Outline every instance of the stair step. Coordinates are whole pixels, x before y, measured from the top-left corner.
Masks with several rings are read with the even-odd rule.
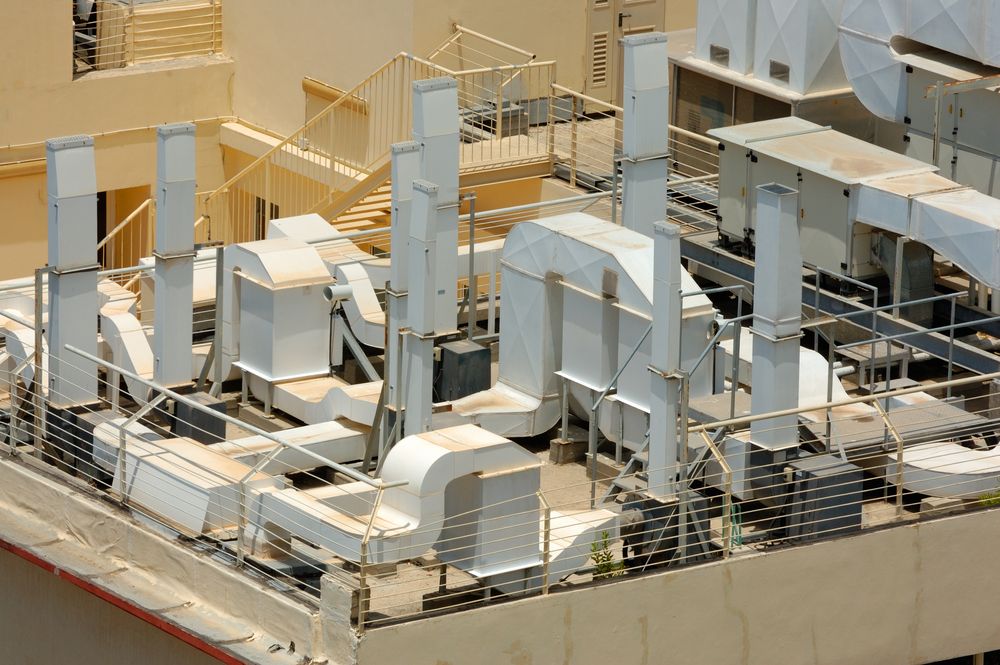
[[[370,227],[375,226],[375,223],[369,220],[358,220],[360,221],[346,222],[342,223],[336,222],[332,224],[336,230],[344,232],[348,231],[357,230]]]
[[[388,212],[391,207],[391,202],[370,202],[366,199],[360,203],[352,207],[348,211],[348,213],[357,213],[371,211]]]
[[[648,466],[648,451],[641,451],[633,454],[633,456],[637,461],[643,465],[643,467]]]
[[[345,214],[340,216],[335,219],[335,222],[370,221],[374,222],[383,220],[390,213],[387,211],[368,211],[366,212]]]
[[[647,486],[646,482],[636,476],[627,476],[622,478],[617,478],[613,481],[613,485],[625,491],[631,491],[633,492],[645,490]]]

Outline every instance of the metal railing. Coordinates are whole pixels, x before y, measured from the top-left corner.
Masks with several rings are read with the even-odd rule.
[[[905,469],[908,449],[924,437],[970,446],[974,430],[995,427],[998,414],[971,397],[952,403],[957,418],[964,418],[967,428],[936,438],[940,424],[924,405],[907,406],[885,416],[880,401],[926,390],[921,387],[877,396],[867,396],[834,405],[833,424],[854,423],[880,442],[878,446],[852,450],[850,468],[828,455],[821,459],[829,471],[822,509],[809,496],[809,483],[786,468],[795,458],[782,463],[740,464],[710,433],[721,429],[744,430],[752,420],[765,420],[774,413],[690,427],[690,447],[696,453],[687,486],[672,500],[666,500],[667,514],[630,497],[621,505],[608,506],[623,513],[620,535],[595,532],[569,547],[583,565],[561,579],[549,579],[549,569],[566,552],[567,538],[558,528],[563,516],[588,510],[591,486],[607,484],[611,479],[564,481],[543,486],[533,501],[538,507],[523,509],[527,495],[447,518],[455,536],[442,535],[428,554],[440,575],[416,574],[412,562],[401,562],[393,573],[371,568],[364,627],[373,628],[450,611],[457,612],[492,602],[484,584],[467,572],[473,562],[467,532],[474,529],[480,546],[490,548],[495,566],[524,564],[519,527],[538,524],[538,558],[523,570],[521,595],[539,594],[676,567],[688,566],[862,533],[944,515],[944,511],[908,500],[902,483],[914,483],[918,477]],[[919,485],[924,496],[959,497],[952,511],[976,510],[992,505],[991,492],[982,487],[1000,489],[1000,452],[994,462],[996,475],[973,482],[963,473],[954,448],[936,450],[933,443],[920,449],[920,465],[932,477]],[[751,479],[764,501],[740,501],[736,487]],[[967,387],[972,394],[1000,373],[952,382],[952,387]],[[839,410],[839,406],[870,405],[872,415],[860,420]],[[598,529],[605,516],[583,513],[582,521]],[[882,432],[889,428],[891,446],[881,446]],[[649,470],[630,475],[642,485]],[[686,522],[678,529],[676,518],[663,516],[672,512]],[[666,476],[682,474],[680,467],[669,467]],[[504,516],[485,520],[481,515],[500,513]],[[604,551],[611,554],[611,562],[597,556]],[[504,504],[523,506],[504,511]]]
[[[74,28],[74,74],[81,74],[89,71],[115,69],[146,62],[218,53],[222,51],[222,0],[98,0],[94,5],[91,15],[83,20],[76,18]]]
[[[410,138],[412,128],[412,81],[448,76],[457,79],[463,139],[461,161],[464,170],[548,159],[547,139],[534,128],[529,107],[532,99],[545,98],[555,70],[553,62],[537,62],[457,72],[402,52],[310,120],[305,126],[261,156],[202,201],[202,216],[196,223],[200,238],[230,243],[261,239],[271,219],[315,212],[334,218],[387,180],[391,144]]]
[[[935,515],[921,512],[904,494],[903,484],[915,482],[921,495],[959,497],[959,511],[989,505],[1000,486],[1000,454],[984,449],[1000,415],[988,398],[998,373],[891,391],[775,413],[736,417],[681,428],[693,461],[683,468],[671,466],[665,476],[685,479],[677,497],[663,504],[680,515],[680,536],[669,519],[627,496],[624,504],[602,506],[623,515],[620,533],[601,534],[606,514],[588,513],[591,492],[612,482],[595,471],[588,478],[583,466],[543,479],[539,492],[448,516],[448,524],[421,561],[409,560],[389,566],[369,560],[370,546],[383,530],[374,528],[386,485],[351,466],[304,451],[278,433],[268,433],[202,406],[98,357],[71,349],[78,357],[110,370],[98,376],[92,403],[72,413],[43,407],[43,398],[58,403],[61,396],[52,392],[44,359],[49,353],[38,350],[2,373],[9,424],[0,428],[0,443],[9,454],[35,457],[113,497],[123,509],[141,514],[215,552],[217,559],[279,583],[287,593],[314,598],[320,594],[319,577],[334,569],[355,585],[359,601],[354,620],[359,631],[444,611],[457,611],[491,602],[484,583],[473,575],[469,530],[492,552],[494,566],[523,565],[523,593],[540,593],[678,566],[694,565],[768,549],[845,536]],[[253,508],[263,491],[250,482],[289,448],[312,460],[308,467],[286,470],[309,478],[308,484],[329,485],[331,480],[314,468],[331,468],[342,478],[368,484],[373,492],[360,496],[359,548],[348,557],[354,564],[317,545],[319,524],[296,524],[290,533],[260,520]],[[849,446],[844,457],[861,469],[839,469],[827,486],[824,500],[836,510],[817,514],[802,485],[787,469],[795,455],[779,463],[752,464],[721,444],[719,433],[744,431],[750,423],[794,413],[816,438],[805,443],[833,453],[842,427],[863,444]],[[199,504],[182,493],[173,496],[169,516],[129,492],[141,455],[151,453],[164,468],[218,483],[220,463],[244,459],[245,470],[231,482],[239,489],[232,504]],[[237,441],[203,448],[199,459],[185,459],[174,451],[172,442],[130,432],[127,420],[164,428],[175,415],[167,412],[164,396],[275,444],[270,450],[250,450]],[[79,435],[78,421],[98,414],[122,419],[111,427],[117,439],[101,448]],[[140,382],[161,395],[143,406],[112,398],[123,376]],[[299,571],[293,575],[280,575],[249,545],[251,533],[281,547],[275,554]],[[940,404],[946,414],[929,409],[927,403],[907,404],[905,397],[927,391],[943,393],[949,389],[960,395]],[[978,449],[988,469],[972,479],[956,455],[966,448]],[[537,529],[537,557],[524,563],[523,529]],[[575,558],[573,568],[555,580],[549,573],[567,557]],[[741,502],[748,481],[762,493],[763,501]],[[421,523],[413,537],[443,528],[443,523]],[[654,468],[628,475],[641,486]],[[567,517],[592,532],[574,536]],[[208,433],[205,421],[185,423],[197,433]],[[420,566],[435,565],[438,576],[416,571]],[[194,531],[177,522],[209,524]],[[34,321],[17,316],[20,324],[34,328]],[[871,407],[865,414],[846,407]],[[908,470],[919,461],[920,475]],[[44,286],[39,272],[35,287]],[[941,441],[962,446],[940,447]],[[23,372],[31,365],[33,379]]]
[[[98,261],[104,269],[114,269],[135,266],[142,258],[151,256],[154,248],[155,240],[155,199],[147,198],[112,229],[97,243]],[[125,276],[123,283],[128,281],[131,276]]]

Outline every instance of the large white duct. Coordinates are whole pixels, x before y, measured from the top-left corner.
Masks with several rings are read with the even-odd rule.
[[[874,180],[862,185],[857,212],[857,221],[902,235],[925,245],[950,260],[981,283],[995,289],[1000,287],[1000,200],[996,199],[932,173],[926,173]]]
[[[991,1],[979,0],[846,0],[840,22],[840,47],[845,73],[857,96],[870,111],[883,119],[903,123],[908,114],[907,107],[909,97],[907,67],[917,66],[939,72],[939,78],[950,80],[960,76],[948,54],[954,54],[988,66],[1000,66],[1000,5]],[[909,61],[903,49],[897,50],[893,44],[901,44],[900,39],[913,41],[944,52],[935,57],[925,57]]]
[[[520,223],[507,236],[502,264],[504,292],[504,326],[500,341],[498,381],[492,389],[455,401],[453,411],[505,436],[532,436],[550,429],[559,419],[560,373],[572,383],[571,407],[578,416],[587,417],[596,392],[603,390],[650,325],[653,290],[653,239],[580,212]],[[647,338],[619,378],[616,403],[642,416],[622,424],[626,440],[639,443],[644,437],[650,400],[649,367],[651,341]],[[716,312],[705,295],[684,298],[682,320],[670,323],[681,337],[681,369],[689,369],[703,350]],[[691,379],[692,396],[711,394],[711,379],[707,370],[699,370]],[[681,272],[681,286],[685,292],[700,289],[686,271]],[[619,428],[606,421],[600,424],[607,435],[617,440]]]

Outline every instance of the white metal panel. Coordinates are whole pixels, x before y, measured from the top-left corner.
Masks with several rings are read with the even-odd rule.
[[[755,77],[792,90],[800,95],[840,88],[847,83],[840,60],[837,30],[844,0],[758,0],[755,36]],[[787,68],[785,76],[775,76],[777,64]]]
[[[757,0],[700,0],[698,4],[696,46],[696,56],[701,60],[727,67],[731,70],[746,75],[753,72],[754,60],[754,42]],[[725,49],[727,58],[725,65],[712,59],[713,46],[718,53],[718,49]]]

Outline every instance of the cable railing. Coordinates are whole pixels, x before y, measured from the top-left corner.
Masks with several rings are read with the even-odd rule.
[[[222,0],[97,0],[88,18],[75,17],[74,32],[74,74],[81,74],[89,71],[115,69],[146,62],[218,53],[222,52]]]
[[[988,398],[995,374],[889,391],[790,410],[813,434],[785,461],[761,463],[724,443],[725,436],[742,433],[755,421],[765,431],[783,429],[765,422],[785,412],[736,417],[681,427],[682,442],[691,452],[689,466],[634,471],[624,477],[663,499],[668,513],[650,509],[633,490],[595,507],[609,512],[589,512],[592,493],[622,479],[584,471],[543,482],[538,493],[449,512],[443,521],[424,521],[410,536],[434,538],[424,557],[388,565],[368,558],[385,528],[377,525],[384,486],[350,466],[317,455],[307,466],[287,468],[303,491],[288,500],[307,509],[310,489],[331,486],[330,476],[316,469],[333,468],[342,479],[368,482],[372,489],[354,497],[363,510],[346,515],[361,540],[357,551],[324,549],[323,523],[291,517],[281,528],[265,520],[255,508],[271,483],[263,472],[287,446],[280,432],[267,434],[239,421],[238,426],[270,441],[264,448],[235,439],[210,447],[170,439],[169,422],[178,417],[163,398],[187,399],[146,382],[157,396],[144,403],[110,397],[126,373],[95,356],[63,357],[62,363],[90,360],[109,370],[98,375],[92,401],[72,411],[43,409],[34,385],[46,385],[45,352],[2,373],[8,419],[0,440],[9,454],[33,456],[92,485],[122,506],[218,552],[222,561],[291,587],[293,593],[312,599],[320,594],[319,578],[333,568],[356,585],[359,602],[354,619],[359,630],[482,605],[491,601],[488,580],[476,578],[474,564],[488,550],[491,567],[521,569],[520,585],[506,594],[545,594],[561,589],[843,536],[937,515],[919,510],[919,497],[953,497],[959,511],[985,507],[1000,490],[1000,450],[989,448],[1000,422],[1000,413]],[[134,479],[153,458],[158,467],[208,485],[229,484],[228,500],[208,504],[181,490],[160,498],[135,493]],[[817,462],[828,468],[821,503],[810,493],[809,464]],[[946,419],[927,405],[927,391],[954,397],[938,403],[949,410]],[[276,557],[301,571],[291,578],[268,564]],[[184,423],[197,434],[212,434],[204,421]],[[976,472],[971,474],[963,451],[977,451]],[[835,443],[848,427],[855,442],[843,448]],[[82,420],[99,423],[94,434],[81,435]],[[42,373],[26,379],[25,368],[34,361]],[[671,478],[669,486],[649,485],[652,477]],[[61,395],[46,387],[46,400],[59,403]],[[430,565],[440,574],[413,573]],[[236,474],[230,465],[237,460],[245,466]],[[865,413],[847,407],[869,406]],[[616,514],[617,527],[607,521]]]

